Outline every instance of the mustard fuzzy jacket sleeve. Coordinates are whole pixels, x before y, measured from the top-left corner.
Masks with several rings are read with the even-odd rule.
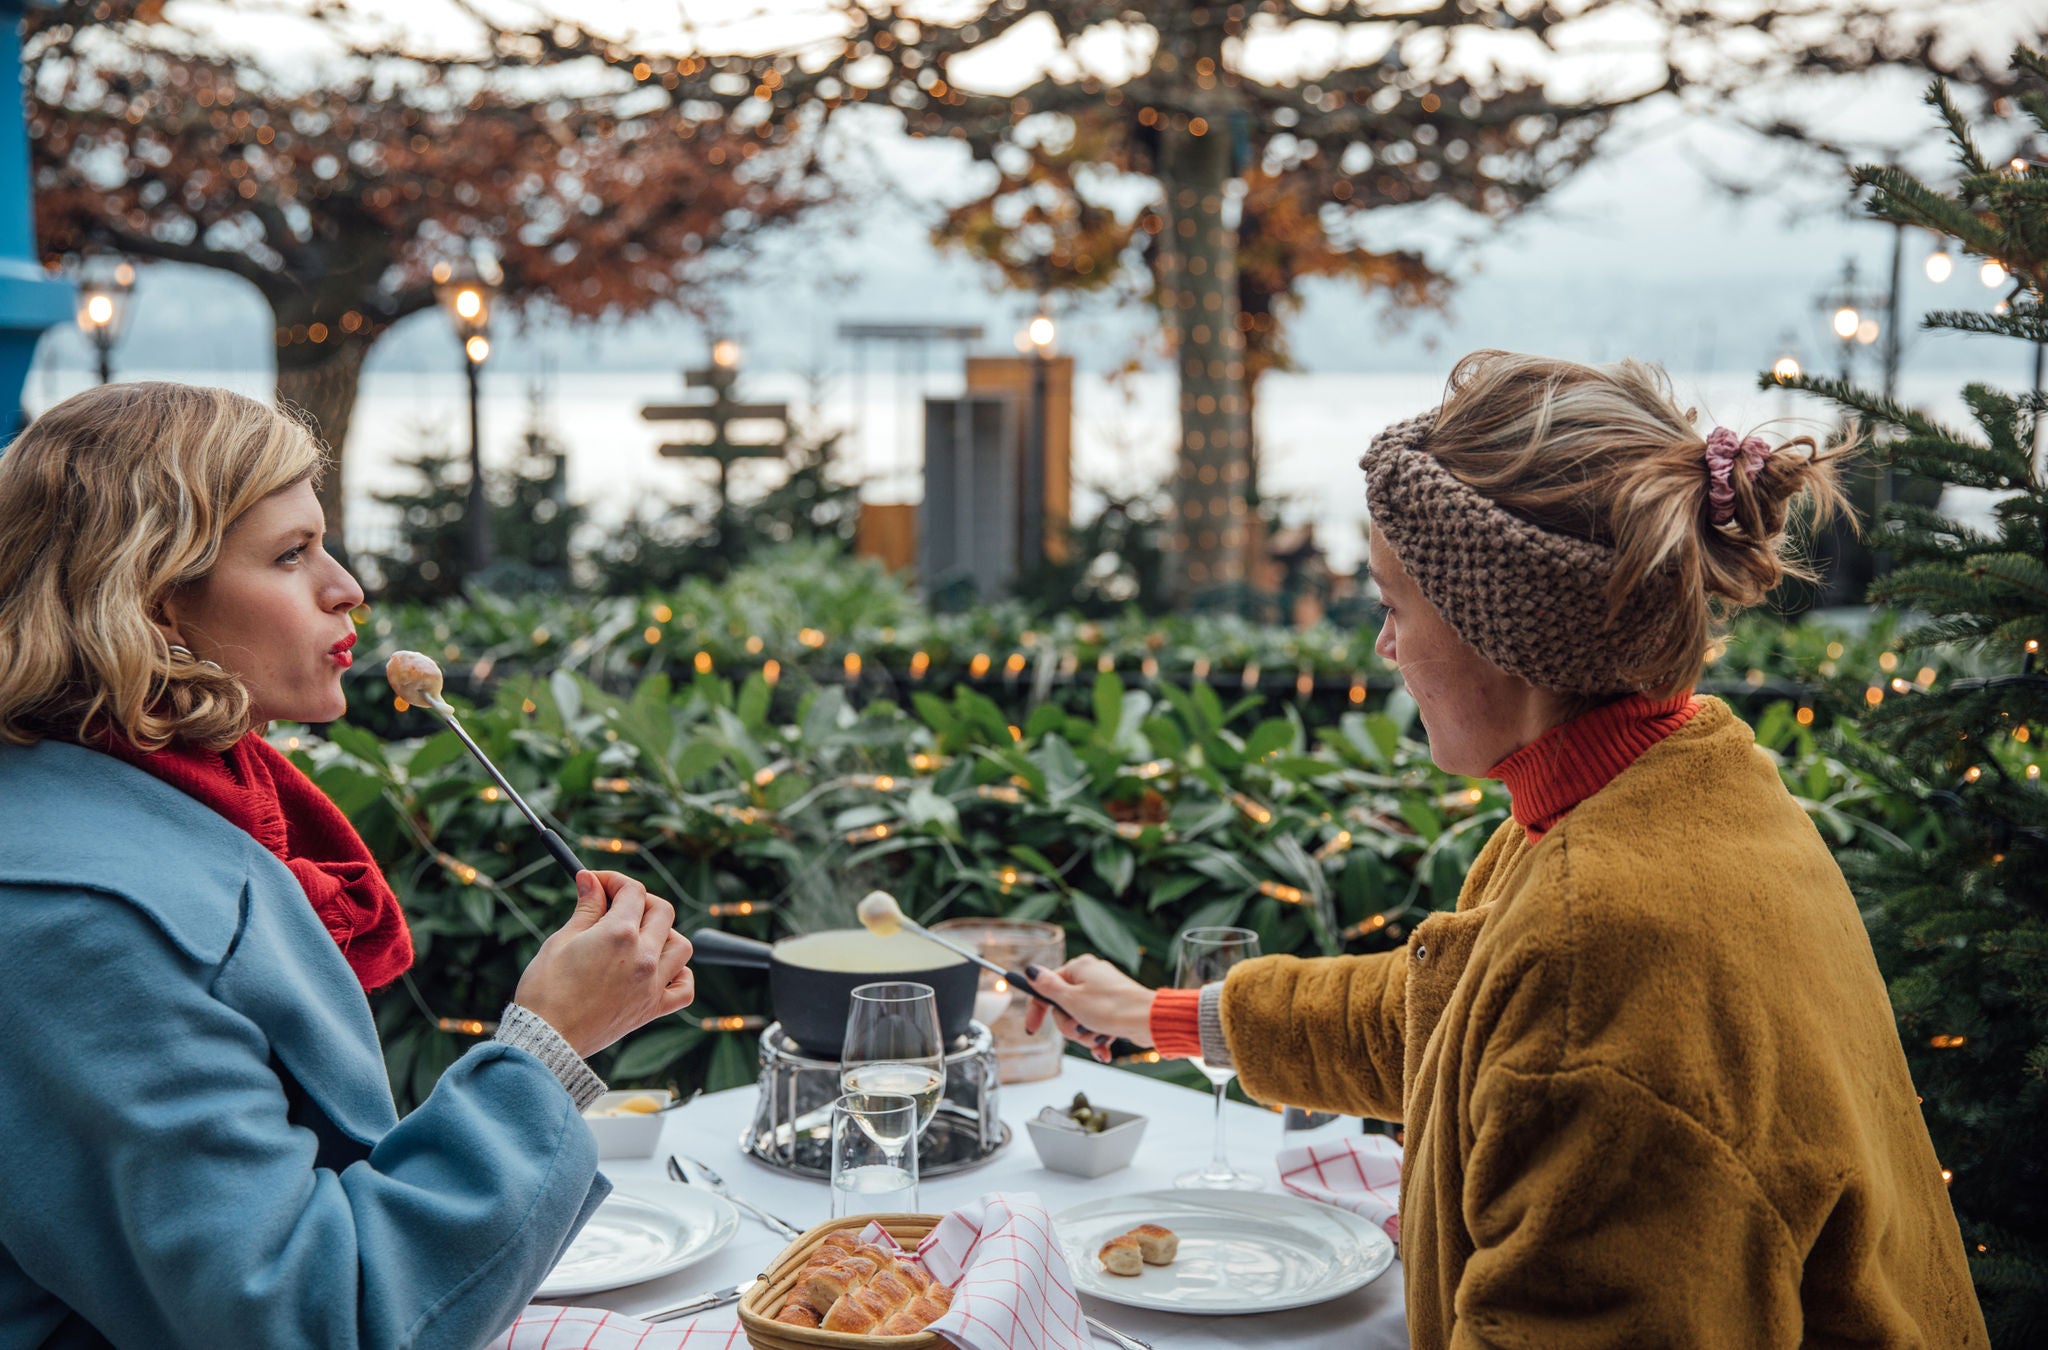
[[[1409,1053],[1404,1032],[1413,1014],[1407,1007],[1408,949],[1370,955],[1303,959],[1280,955],[1246,962],[1234,969],[1222,992],[1222,1021],[1242,1089],[1255,1100],[1392,1121],[1403,1120],[1404,1062]],[[1511,851],[1508,829],[1491,836],[1461,886],[1460,908],[1487,891]],[[1419,1009],[1433,1022],[1441,1002],[1433,1009]]]
[[[1222,1013],[1227,1042],[1244,1091],[1256,1100],[1390,1120],[1401,1119],[1406,961],[1404,950],[1359,957],[1302,959],[1281,955],[1243,964],[1259,970],[1223,984]]]

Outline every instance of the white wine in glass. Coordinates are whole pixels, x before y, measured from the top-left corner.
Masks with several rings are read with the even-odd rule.
[[[851,995],[842,1059],[841,1087],[845,1093],[893,1093],[911,1097],[917,1104],[916,1132],[921,1135],[934,1116],[945,1085],[944,1045],[933,988],[913,982],[879,982],[858,986]]]
[[[917,1108],[917,1130],[920,1134],[933,1117],[942,1094],[945,1078],[943,1071],[922,1063],[880,1062],[847,1065],[842,1072],[842,1090],[846,1093],[881,1093],[896,1094],[913,1098]]]
[[[1259,939],[1252,930],[1236,927],[1205,927],[1186,930],[1177,940],[1176,988],[1195,989],[1224,979],[1231,965],[1260,955]],[[1228,1085],[1236,1073],[1232,1068],[1211,1066],[1198,1056],[1190,1060],[1212,1084],[1215,1100],[1214,1152],[1209,1166],[1177,1176],[1174,1185],[1180,1188],[1243,1190],[1263,1189],[1263,1183],[1259,1177],[1233,1168],[1228,1159],[1223,1111]]]

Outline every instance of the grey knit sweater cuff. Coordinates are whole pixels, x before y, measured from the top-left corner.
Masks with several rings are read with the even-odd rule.
[[[571,1097],[580,1113],[607,1090],[606,1085],[546,1020],[530,1010],[514,1003],[508,1004],[501,1017],[494,1040],[531,1053],[554,1075]]]
[[[1234,1066],[1222,1025],[1221,1011],[1222,981],[1202,986],[1199,1008],[1199,1029],[1204,1063],[1211,1068],[1229,1068]]]

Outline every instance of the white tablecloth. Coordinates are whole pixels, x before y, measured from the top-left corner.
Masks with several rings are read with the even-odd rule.
[[[922,1182],[918,1202],[926,1212],[944,1212],[991,1190],[1035,1191],[1052,1213],[1091,1198],[1169,1188],[1176,1175],[1208,1161],[1213,1113],[1208,1095],[1069,1056],[1061,1075],[1045,1082],[1002,1085],[1000,1109],[1014,1136],[1004,1149],[979,1167]],[[1311,1350],[1407,1350],[1401,1263],[1397,1260],[1385,1275],[1363,1289],[1310,1308],[1235,1317],[1202,1317],[1134,1309],[1088,1297],[1085,1301],[1091,1314],[1164,1350],[1198,1350],[1261,1344]],[[668,1115],[659,1152],[650,1160],[607,1160],[600,1167],[613,1177],[659,1177],[668,1152],[683,1152],[716,1168],[737,1194],[803,1229],[830,1217],[827,1184],[778,1171],[745,1155],[738,1142],[756,1107],[756,1090],[752,1086],[708,1095]],[[1133,1166],[1090,1181],[1042,1168],[1022,1122],[1047,1104],[1066,1104],[1078,1090],[1105,1107],[1137,1111],[1149,1117],[1144,1140]],[[651,1312],[758,1274],[787,1241],[744,1214],[737,1235],[723,1251],[661,1280],[563,1301],[633,1313]],[[1279,1114],[1230,1102],[1225,1109],[1232,1163],[1264,1177],[1271,1191],[1280,1191],[1273,1161],[1283,1139]],[[734,1325],[737,1315],[730,1306],[706,1319]],[[1356,1120],[1344,1120],[1324,1128],[1332,1133],[1358,1129]],[[1322,1136],[1296,1133],[1291,1142]]]

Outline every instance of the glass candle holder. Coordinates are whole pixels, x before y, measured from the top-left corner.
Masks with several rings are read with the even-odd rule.
[[[989,1027],[995,1043],[1001,1082],[1031,1082],[1058,1076],[1065,1051],[1057,1028],[1049,1016],[1036,1033],[1025,1032],[1025,1016],[1032,1000],[1026,991],[1009,988],[1004,979],[985,969],[980,972],[975,1017]],[[937,932],[974,945],[984,957],[1008,969],[1022,971],[1031,964],[1054,969],[1065,962],[1064,929],[1053,923],[986,918],[953,918],[932,926]]]

